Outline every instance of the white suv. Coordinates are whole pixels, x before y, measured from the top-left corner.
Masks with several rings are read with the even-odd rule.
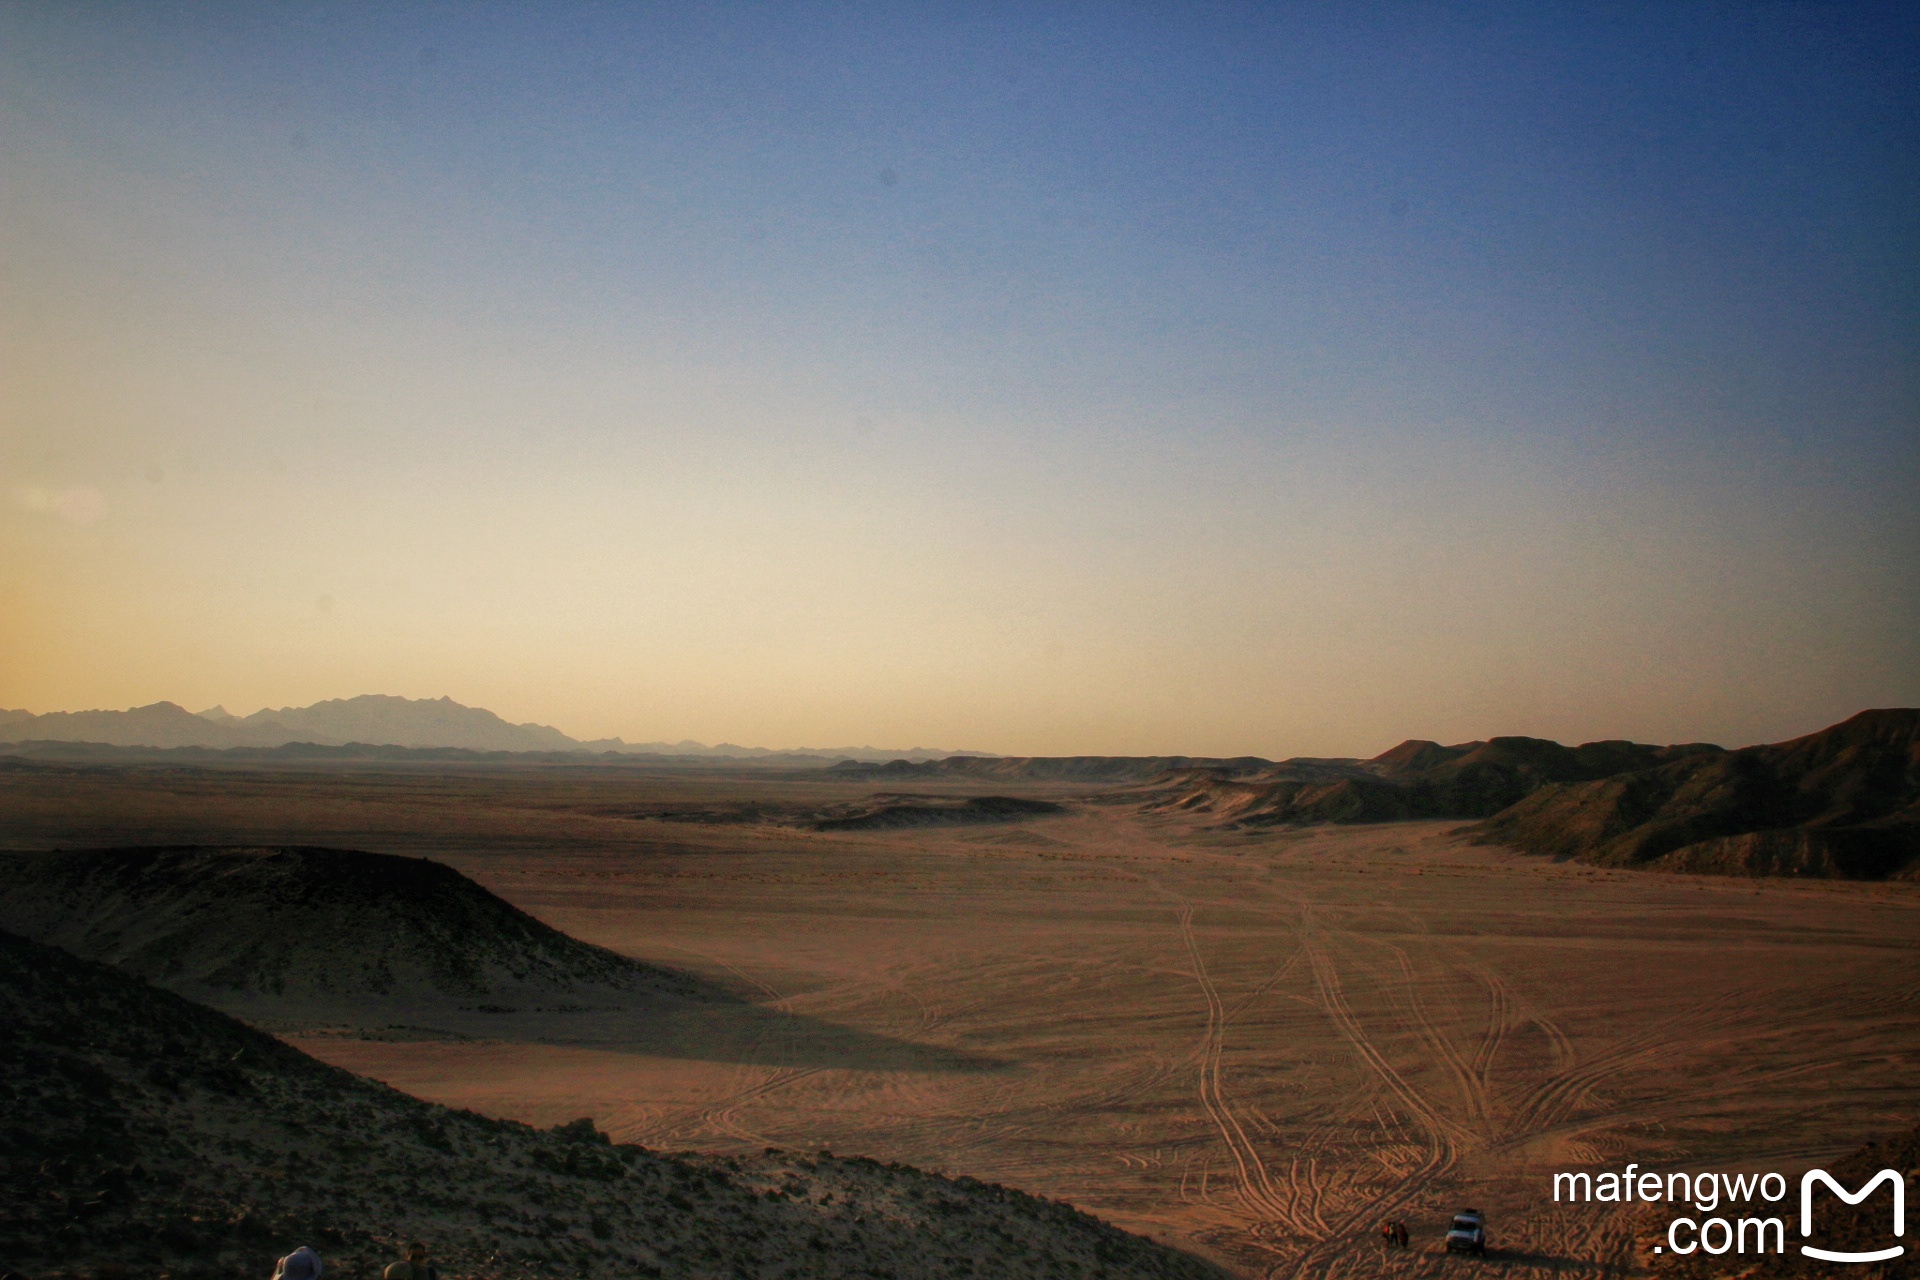
[[[1483,1215],[1476,1209],[1464,1209],[1454,1216],[1446,1240],[1447,1252],[1468,1252],[1478,1255],[1484,1255],[1486,1250],[1485,1228]]]

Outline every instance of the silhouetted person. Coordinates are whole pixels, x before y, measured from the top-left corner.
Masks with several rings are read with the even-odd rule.
[[[424,1243],[416,1241],[408,1244],[406,1260],[390,1264],[384,1269],[383,1280],[439,1280],[437,1268],[430,1260],[429,1251]]]
[[[278,1260],[273,1280],[319,1280],[323,1267],[320,1257],[308,1247],[302,1246]]]

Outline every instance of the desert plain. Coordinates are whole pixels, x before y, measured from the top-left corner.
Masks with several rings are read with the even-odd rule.
[[[1604,870],[1474,844],[1457,821],[1239,831],[1153,810],[1125,787],[1004,782],[991,793],[1058,803],[1060,813],[1001,823],[818,831],[803,815],[857,809],[887,786],[814,772],[604,767],[81,767],[0,772],[0,842],[17,849],[160,843],[312,844],[435,857],[564,932],[644,960],[698,974],[750,998],[756,1017],[675,1035],[594,1008],[419,1010],[381,1027],[286,1023],[282,1034],[312,1054],[434,1101],[545,1125],[588,1115],[617,1139],[669,1150],[828,1149],[1020,1186],[1256,1276],[1594,1275],[1629,1271],[1643,1218],[1611,1206],[1554,1204],[1551,1173],[1598,1167],[1741,1171],[1799,1168],[1911,1123],[1920,1102],[1920,888],[1910,883],[1767,880]],[[1486,1259],[1449,1258],[1439,1246],[1448,1214],[1468,1204],[1487,1211],[1495,1251]],[[1413,1248],[1387,1249],[1376,1234],[1385,1219],[1408,1224]],[[986,793],[980,785],[929,783],[914,791],[949,798]]]

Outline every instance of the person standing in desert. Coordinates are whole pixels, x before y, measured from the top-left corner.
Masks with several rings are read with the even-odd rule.
[[[277,1261],[273,1280],[319,1280],[323,1267],[320,1257],[308,1247],[301,1246]]]
[[[416,1240],[407,1246],[406,1259],[388,1265],[383,1272],[383,1280],[439,1280],[437,1267],[432,1264],[427,1246]]]

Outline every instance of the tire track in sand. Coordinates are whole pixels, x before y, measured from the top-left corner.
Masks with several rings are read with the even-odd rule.
[[[1451,1040],[1433,1022],[1419,993],[1420,980],[1405,949],[1393,943],[1372,939],[1374,943],[1392,954],[1404,981],[1405,1003],[1417,1032],[1433,1051],[1434,1056],[1454,1079],[1464,1102],[1470,1125],[1484,1128],[1489,1116],[1483,1073],[1463,1057]]]
[[[738,1120],[742,1111],[766,1096],[826,1069],[817,1067],[776,1068],[772,1073],[700,1110],[692,1124],[683,1123],[673,1126],[672,1132],[696,1135],[703,1131],[724,1135],[752,1144],[769,1145],[768,1137],[742,1125]],[[677,947],[682,951],[696,956],[730,973],[741,983],[757,989],[766,997],[763,1006],[777,1013],[789,1014],[790,997],[771,985],[721,958],[685,947]],[[742,1074],[752,1073],[753,1067],[741,1067]],[[774,1037],[768,1036],[760,1040],[763,1044]],[[781,1036],[788,1034],[783,1026]]]
[[[1393,1214],[1456,1164],[1463,1144],[1477,1146],[1475,1134],[1443,1114],[1391,1064],[1371,1038],[1348,1002],[1337,965],[1313,922],[1310,908],[1303,929],[1303,946],[1310,961],[1321,1006],[1352,1048],[1424,1131],[1427,1153],[1421,1165],[1393,1186],[1359,1204],[1337,1219],[1328,1235],[1314,1243],[1288,1267],[1285,1263],[1269,1270],[1269,1278],[1285,1271],[1298,1279],[1316,1271],[1329,1275],[1357,1226]]]
[[[721,1106],[707,1110],[700,1117],[701,1123],[714,1132],[721,1133],[749,1143],[767,1145],[771,1142],[766,1136],[739,1123],[739,1115],[749,1105],[762,1099],[767,1095],[825,1070],[821,1067],[781,1069],[763,1081],[726,1099]]]
[[[1682,1056],[1703,1030],[1721,1027],[1738,1020],[1738,1013],[1730,1013],[1727,1007],[1746,993],[1735,991],[1716,996],[1613,1044],[1606,1051],[1582,1063],[1577,1061],[1536,1088],[1521,1105],[1512,1132],[1514,1140],[1545,1131],[1567,1118],[1589,1092],[1607,1078]]]
[[[1169,889],[1148,875],[1115,867],[1109,869],[1120,877],[1142,883],[1175,904],[1181,937],[1189,959],[1191,973],[1207,1004],[1207,1021],[1200,1052],[1199,1099],[1226,1147],[1239,1175],[1239,1194],[1243,1203],[1257,1222],[1248,1234],[1263,1245],[1259,1225],[1277,1222],[1309,1240],[1318,1240],[1323,1232],[1300,1211],[1297,1178],[1290,1192],[1281,1192],[1257,1147],[1235,1115],[1224,1088],[1221,1066],[1225,1028],[1230,1018],[1223,998],[1207,967],[1193,927],[1194,905],[1187,897]],[[1262,991],[1278,978],[1278,972],[1261,985]],[[1237,1004],[1236,1013],[1250,1002],[1250,998]],[[1289,968],[1298,958],[1296,953],[1283,968]]]
[[[1296,1183],[1293,1190],[1285,1195],[1278,1189],[1263,1158],[1234,1113],[1223,1088],[1221,1066],[1227,1017],[1223,1000],[1205,965],[1192,925],[1194,910],[1192,903],[1154,883],[1153,888],[1179,901],[1179,925],[1195,978],[1206,1000],[1208,1019],[1203,1047],[1199,1089],[1200,1101],[1219,1132],[1240,1175],[1241,1195],[1256,1216],[1280,1221],[1300,1235],[1317,1240],[1322,1233],[1298,1211],[1299,1198]]]

